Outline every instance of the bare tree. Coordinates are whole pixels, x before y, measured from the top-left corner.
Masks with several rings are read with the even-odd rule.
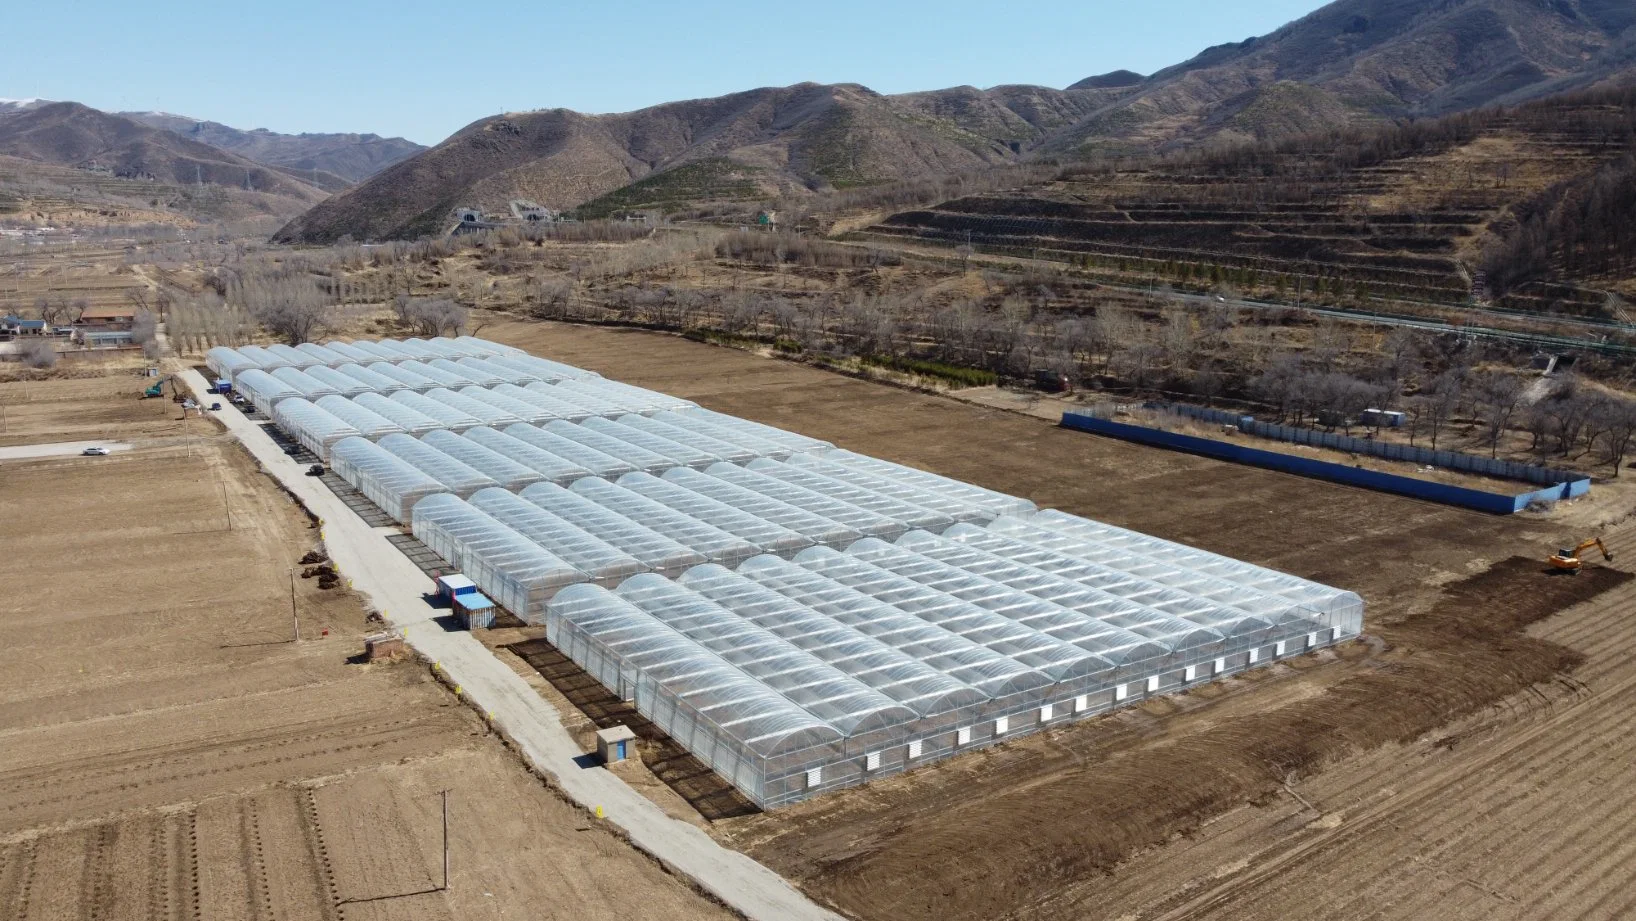
[[[1486,439],[1491,449],[1491,457],[1497,457],[1498,445],[1515,414],[1522,404],[1525,389],[1521,381],[1514,375],[1501,372],[1492,372],[1478,378],[1472,391],[1473,399],[1482,410]]]
[[[1606,432],[1603,454],[1612,469],[1612,476],[1616,478],[1636,438],[1636,403],[1622,398],[1604,403],[1601,411],[1605,414],[1604,424]]]
[[[58,354],[54,346],[50,341],[36,339],[22,345],[19,350],[19,354],[22,361],[27,367],[39,370],[51,369],[57,364]]]
[[[1435,380],[1428,392],[1420,396],[1420,415],[1424,418],[1431,440],[1431,449],[1436,450],[1440,433],[1454,413],[1462,397],[1462,390],[1457,375],[1446,372]]]

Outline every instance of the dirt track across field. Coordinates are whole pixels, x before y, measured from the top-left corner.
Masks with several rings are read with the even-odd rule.
[[[529,775],[479,719],[412,660],[387,665],[351,663],[369,626],[361,602],[342,585],[327,591],[301,576],[300,556],[318,545],[319,531],[233,441],[190,419],[196,437],[153,436],[114,456],[9,461],[0,467],[0,542],[13,583],[0,607],[0,919],[7,921],[338,921],[414,921],[541,916],[542,908],[576,918],[725,918],[729,915]],[[0,384],[0,404],[32,406],[28,431],[41,441],[60,441],[94,417],[118,426],[177,426],[174,404],[135,400],[121,381],[66,381],[49,401],[33,385]],[[440,803],[445,788],[450,796],[451,887],[443,892]],[[291,643],[298,616],[303,640]]]
[[[505,321],[482,333],[531,351],[862,451],[1032,498],[1038,502],[1359,591],[1365,598],[1367,640],[770,814],[716,821],[712,831],[800,883],[814,897],[867,921],[1012,917],[1038,919],[1255,918],[1296,916],[1421,918],[1440,892],[1457,917],[1571,917],[1609,917],[1628,878],[1610,870],[1636,842],[1625,794],[1613,794],[1608,815],[1583,807],[1594,783],[1631,787],[1627,695],[1636,673],[1617,652],[1628,647],[1633,593],[1626,571],[1599,567],[1575,579],[1545,575],[1543,554],[1579,536],[1575,520],[1628,518],[1630,509],[1582,505],[1549,515],[1501,518],[1095,438],[1024,416],[862,382],[801,366],[647,332]],[[1626,553],[1636,552],[1636,533],[1609,532]]]

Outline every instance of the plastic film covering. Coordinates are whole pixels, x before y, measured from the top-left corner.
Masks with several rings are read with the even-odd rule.
[[[1191,547],[1053,510],[1047,510],[1021,520],[1004,519],[995,530],[1035,540],[1028,532],[1044,529],[1079,539],[1071,554],[1104,563],[1116,558],[1130,572],[1184,588],[1190,584],[1187,573],[1213,581],[1208,585],[1219,591],[1225,582],[1260,595],[1286,599],[1296,605],[1301,615],[1319,619],[1323,624],[1349,636],[1361,631],[1363,603],[1358,594]],[[1268,613],[1278,610],[1275,605],[1258,609]],[[1245,609],[1258,610],[1246,601]]]
[[[904,501],[889,493],[875,491],[857,483],[829,476],[815,468],[765,458],[753,461],[747,466],[748,470],[877,514],[903,526],[903,530],[922,529],[939,533],[957,522],[950,514]]]
[[[840,548],[862,537],[862,533],[851,526],[825,516],[813,510],[793,504],[722,478],[687,468],[674,468],[663,475],[662,479],[737,510],[786,528],[814,543]]]
[[[417,439],[406,435],[388,435],[378,442],[382,448],[442,483],[449,491],[465,499],[482,488],[498,487],[497,481],[480,471]]]
[[[503,489],[481,490],[470,499],[471,504],[554,554],[599,583],[610,585],[648,569],[641,562],[611,544],[531,502]]]
[[[329,366],[317,365],[305,370],[306,374],[323,384],[332,388],[341,395],[349,398],[365,392],[374,392],[375,388],[369,386],[349,375]]]
[[[752,452],[758,457],[783,460],[797,452],[786,443],[771,440],[748,430],[729,428],[697,415],[661,411],[650,417],[654,422],[693,433],[696,437],[708,439],[723,445],[730,445]]]
[[[1007,515],[1027,515],[1037,510],[1033,502],[928,472],[839,449],[834,449],[824,453],[824,459],[843,466],[861,470],[929,492],[940,494],[957,499],[982,510],[991,518]]]
[[[267,371],[283,367],[292,367],[291,363],[270,351],[265,347],[253,345],[239,347],[238,351],[241,356],[254,362],[261,369]]]
[[[389,345],[411,359],[423,362],[440,357],[440,352],[426,345],[424,341],[417,338],[403,340],[386,339],[380,340],[383,345]]]
[[[610,386],[612,382],[599,378],[586,380],[566,380],[553,385],[556,393],[567,399],[600,409],[599,414],[612,418],[628,413],[648,414],[659,408],[651,405],[650,401]]]
[[[311,400],[327,395],[338,394],[338,389],[325,383],[302,370],[286,367],[270,372],[274,377],[299,391],[301,395]]]
[[[550,607],[546,623],[548,640],[621,697],[634,700],[638,711],[752,799],[760,801],[770,764],[778,764],[791,753],[838,747],[843,737],[840,731],[689,638],[675,631],[613,592],[599,586],[578,586],[562,590]]]
[[[443,428],[444,424],[438,420],[378,393],[363,393],[352,399],[357,405],[391,421],[407,434],[416,435]]]
[[[654,391],[604,378],[595,378],[564,381],[557,385],[579,393],[593,395],[614,405],[627,407],[627,411],[645,415],[660,411],[678,411],[693,407],[693,402]]]
[[[360,437],[363,433],[346,422],[304,398],[297,397],[280,401],[272,410],[272,418],[276,425],[327,463],[333,444],[349,437]]]
[[[396,349],[376,341],[364,340],[358,340],[348,343],[348,347],[367,356],[365,360],[371,363],[381,361],[393,363],[404,360],[409,357]],[[327,344],[334,348],[336,343],[332,342]]]
[[[834,448],[830,443],[759,423],[720,413],[696,406],[676,411],[681,415],[701,420],[705,424],[756,437],[781,445],[792,453],[811,453]]]
[[[479,426],[466,431],[463,436],[478,445],[536,473],[536,481],[564,483],[592,475],[590,471],[573,462],[486,426]]]
[[[635,467],[623,459],[533,425],[517,424],[503,429],[505,434],[586,470],[596,477],[615,478],[633,471]]]
[[[542,483],[523,489],[521,497],[586,532],[595,535],[639,561],[646,569],[661,573],[678,574],[691,567],[707,562],[705,555],[690,549],[662,534],[603,507],[570,490],[556,484]]]
[[[1071,573],[1048,568],[1050,561],[1021,553],[1022,548],[1006,544],[999,536],[973,525],[956,525],[942,538],[914,532],[899,540],[901,546],[1079,612],[1100,621],[1149,639],[1167,650],[1167,657],[1155,661],[1157,667],[1174,667],[1192,664],[1236,651],[1219,630],[1209,626],[1209,618],[1193,621],[1136,602],[1103,588],[1073,579]],[[1031,566],[1024,559],[1044,564]]]
[[[353,359],[326,347],[315,343],[304,343],[294,347],[299,351],[316,359],[319,366],[334,367],[355,361]]]
[[[425,357],[422,353],[392,338],[385,338],[372,342],[373,347],[380,351],[384,359],[395,363]]]
[[[594,411],[583,406],[560,399],[550,394],[550,384],[536,383],[520,386],[507,383],[496,386],[491,392],[509,399],[515,399],[532,405],[550,414],[552,418],[566,421],[577,422],[597,415]]]
[[[906,524],[847,502],[753,470],[727,463],[720,463],[707,468],[706,473],[736,486],[837,523],[856,534],[894,539],[909,529]]]
[[[521,421],[516,415],[481,400],[475,399],[445,388],[435,388],[425,393],[426,398],[455,409],[478,420],[484,425],[495,426],[514,424]]]
[[[451,359],[463,357],[470,353],[467,349],[448,337],[436,337],[429,339],[417,338],[406,339],[405,344],[412,344],[423,349],[440,358]]]
[[[432,368],[446,373],[453,377],[461,378],[480,387],[489,387],[509,381],[507,377],[476,369],[462,364],[450,358],[437,358],[426,363]]]
[[[467,354],[479,357],[526,355],[522,350],[481,338],[468,335],[461,335],[452,340],[466,350]]]
[[[749,445],[718,437],[700,430],[686,428],[675,424],[668,420],[684,418],[667,411],[662,411],[651,417],[634,414],[627,414],[616,419],[620,424],[666,439],[670,442],[687,446],[732,464],[743,464],[766,455]],[[769,448],[776,451],[776,447],[769,444]]]
[[[742,538],[763,553],[792,554],[815,544],[816,540],[782,525],[645,472],[636,472],[620,477],[617,485],[677,512]]]
[[[601,376],[594,372],[525,354],[510,354],[488,357],[489,361],[498,366],[516,369],[535,376],[542,382],[549,383],[572,379],[587,379]]]
[[[565,380],[557,383],[548,383],[538,382],[526,385],[525,389],[534,392],[558,402],[578,407],[586,413],[587,417],[599,416],[614,418],[635,411],[630,404],[610,400],[596,393],[578,390],[568,387],[573,381]]]
[[[699,519],[600,478],[586,478],[574,482],[570,488],[572,492],[612,512],[655,531],[700,554],[708,561],[734,564],[764,552],[754,543]]]
[[[587,428],[667,458],[673,465],[702,469],[725,459],[719,452],[705,450],[677,442],[669,438],[611,419],[598,417],[579,423]],[[626,418],[642,418],[633,414],[627,414]]]
[[[378,373],[361,364],[343,364],[333,369],[338,373],[355,380],[365,387],[367,392],[387,394],[408,388],[402,382]]]
[[[267,346],[266,351],[285,362],[289,367],[303,369],[321,363],[317,358],[294,347],[281,343]]]
[[[453,389],[477,383],[467,375],[456,371],[450,371],[445,367],[440,367],[435,363],[440,361],[452,366],[454,364],[446,359],[433,359],[429,361],[407,360],[398,364],[400,370],[415,373],[433,381],[440,387]]]
[[[355,429],[360,435],[371,440],[376,440],[387,435],[403,433],[405,429],[394,421],[366,407],[346,398],[331,395],[323,397],[316,401],[316,406]]]
[[[292,386],[272,376],[269,372],[259,369],[249,369],[241,372],[235,379],[234,386],[248,397],[255,409],[268,416],[279,401],[287,399],[301,397],[301,392]]]
[[[456,362],[469,376],[482,375],[493,383],[488,386],[504,382],[523,384],[541,381],[541,376],[531,371],[503,366],[487,358],[469,357],[459,358]]]
[[[989,522],[993,517],[986,509],[950,492],[927,489],[917,485],[891,479],[857,468],[843,466],[813,454],[794,454],[784,463],[789,467],[804,470],[924,509],[938,517],[960,522]]]
[[[335,473],[400,523],[410,523],[412,508],[425,497],[448,493],[447,488],[430,476],[362,437],[340,441],[332,447],[330,465]]]
[[[486,404],[494,409],[508,414],[516,420],[532,424],[542,424],[562,417],[550,411],[526,400],[503,394],[481,386],[473,386],[465,387],[459,392],[461,396]],[[519,393],[526,393],[519,388],[513,388]],[[499,386],[514,386],[509,384],[503,384]]]
[[[401,389],[419,392],[424,392],[440,386],[438,382],[422,374],[403,368],[396,364],[385,361],[378,361],[367,366],[367,370],[398,383]]]
[[[444,494],[423,499],[416,503],[410,522],[414,536],[462,571],[490,598],[528,623],[544,624],[546,604],[561,588],[588,581],[588,576],[534,542],[457,497]]]
[[[365,364],[381,359],[379,355],[371,352],[364,348],[341,340],[332,340],[324,344],[325,348],[339,355],[344,356],[350,363]]]
[[[517,462],[482,445],[470,437],[473,429],[462,435],[445,430],[428,432],[420,437],[423,442],[490,477],[505,489],[515,491],[545,480],[544,475],[532,468]],[[494,431],[479,426],[482,431]]]
[[[257,362],[242,355],[234,349],[218,346],[208,350],[206,354],[206,365],[216,377],[232,379],[240,372],[261,367]]]
[[[620,459],[639,471],[660,472],[676,466],[676,462],[670,458],[579,424],[559,420],[545,424],[542,430]]]
[[[430,399],[424,394],[406,390],[389,395],[388,399],[414,410],[437,421],[441,427],[458,432],[483,424],[482,420],[445,403]]]

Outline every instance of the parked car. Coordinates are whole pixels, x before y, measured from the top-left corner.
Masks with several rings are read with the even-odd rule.
[[[307,469],[306,474],[308,476],[323,476],[325,472],[325,468],[320,464],[313,464]]]
[[[91,446],[83,449],[81,453],[84,456],[106,456],[111,453],[106,447],[96,446]]]

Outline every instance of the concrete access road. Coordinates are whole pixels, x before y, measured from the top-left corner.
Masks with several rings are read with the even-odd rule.
[[[104,448],[110,452],[130,451],[133,446],[127,443],[112,442],[82,441],[74,442],[53,443],[0,447],[0,461],[33,459],[80,455],[86,448],[97,447]]]

